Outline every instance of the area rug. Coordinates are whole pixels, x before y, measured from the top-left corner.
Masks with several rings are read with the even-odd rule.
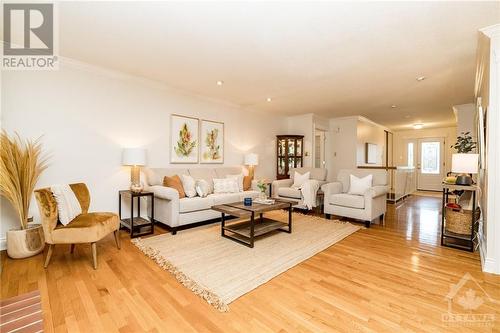
[[[318,217],[293,213],[293,230],[291,234],[277,231],[257,238],[252,249],[220,236],[220,225],[211,225],[178,232],[177,235],[165,234],[143,239],[139,238],[133,240],[133,243],[160,266],[174,275],[178,281],[219,310],[223,312],[228,311],[228,306],[231,302],[305,260],[329,247],[355,232],[361,228],[346,222],[328,220]],[[286,223],[289,213],[276,211],[265,215]]]

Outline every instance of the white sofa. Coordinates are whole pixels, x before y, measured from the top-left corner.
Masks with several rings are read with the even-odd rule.
[[[388,178],[387,171],[383,170],[349,169],[339,170],[336,182],[329,183],[322,186],[324,194],[324,212],[327,218],[330,218],[331,214],[365,221],[365,225],[369,228],[371,221],[379,217],[383,220],[386,210],[386,198],[388,191]],[[370,174],[373,174],[373,186],[366,191],[364,195],[352,195],[347,193],[350,185],[350,176],[351,174],[357,177],[364,177]]]
[[[145,190],[150,191],[154,193],[154,216],[155,220],[170,227],[172,234],[176,234],[180,227],[213,219],[220,218],[221,214],[211,209],[212,205],[222,204],[240,201],[247,197],[255,198],[259,196],[259,192],[256,188],[256,181],[252,182],[252,189],[250,190],[237,193],[211,194],[203,198],[197,196],[192,198],[184,198],[180,199],[178,191],[172,188],[163,186],[163,180],[165,176],[182,175],[189,175],[196,179],[205,179],[209,184],[211,189],[210,192],[213,192],[213,178],[224,178],[230,174],[238,174],[242,173],[242,167],[221,167],[199,168],[147,168],[143,171],[146,177],[146,183]]]
[[[326,183],[327,173],[327,169],[322,168],[303,167],[299,168],[290,168],[290,178],[286,179],[276,180],[272,182],[272,194],[274,198],[294,199],[299,200],[301,199],[301,193],[299,189],[291,187],[293,184],[294,179],[293,179],[295,171],[301,174],[305,174],[306,172],[310,172],[310,179],[314,179],[318,181],[321,186]]]

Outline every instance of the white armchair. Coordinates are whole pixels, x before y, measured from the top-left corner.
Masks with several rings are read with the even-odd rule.
[[[296,200],[301,200],[301,194],[300,190],[292,187],[294,181],[293,179],[295,170],[296,171],[301,174],[308,172],[310,172],[310,179],[314,179],[318,181],[321,185],[326,184],[327,169],[321,168],[304,167],[300,168],[290,168],[290,179],[286,179],[276,180],[272,182],[272,194],[274,198],[282,198]]]
[[[370,226],[371,221],[379,217],[383,220],[384,215],[386,212],[386,196],[388,192],[388,178],[386,170],[355,169],[351,170],[346,169],[338,171],[337,182],[328,183],[322,186],[324,194],[324,211],[326,218],[330,218],[331,214],[365,221],[366,228]],[[350,183],[350,176],[351,174],[357,177],[364,177],[370,174],[373,176],[373,186],[366,191],[364,195],[356,195],[348,194]]]

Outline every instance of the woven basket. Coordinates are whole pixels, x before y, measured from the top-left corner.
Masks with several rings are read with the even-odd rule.
[[[465,235],[471,235],[472,215],[471,210],[463,210],[457,211],[447,207],[445,209],[445,216],[446,222],[445,227],[446,231],[458,234]],[[480,216],[480,210],[481,209],[477,208],[474,215],[474,221],[478,220]]]

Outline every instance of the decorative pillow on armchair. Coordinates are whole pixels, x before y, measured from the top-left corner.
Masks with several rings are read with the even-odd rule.
[[[348,193],[348,194],[359,195],[364,195],[367,190],[372,187],[372,180],[373,176],[371,174],[362,178],[359,178],[351,174],[350,177],[350,187]]]
[[[310,179],[310,173],[309,171],[303,174],[301,174],[296,171],[295,170],[294,177],[294,181],[292,187],[296,188],[300,188],[304,183]]]
[[[82,213],[81,206],[76,196],[73,191],[69,185],[55,185],[50,188],[52,192],[57,204],[58,216],[59,221],[65,226],[71,222],[74,218]]]

